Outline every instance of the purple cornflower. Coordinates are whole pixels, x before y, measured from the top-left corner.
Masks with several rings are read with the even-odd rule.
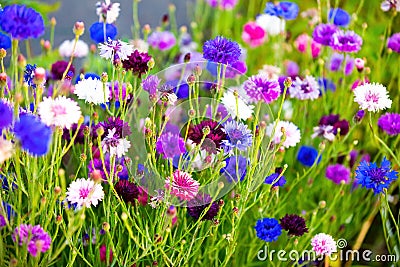
[[[217,149],[220,148],[224,140],[227,136],[222,127],[218,122],[211,120],[207,119],[202,121],[198,124],[194,125],[194,124],[190,125],[188,132],[188,139],[192,140],[195,144],[199,145],[203,139],[202,148],[211,153],[217,154]],[[205,129],[208,133],[205,137]],[[208,127],[208,129],[205,128]]]
[[[356,123],[360,123],[364,117],[365,115],[365,110],[362,109],[360,110],[355,114],[353,119]]]
[[[238,122],[233,120],[226,122],[223,126],[224,130],[227,136],[227,140],[222,140],[222,145],[226,153],[231,153],[235,148],[241,151],[245,151],[249,147],[252,145],[252,131],[242,122]]]
[[[219,3],[219,7],[223,10],[232,10],[237,4],[238,0],[206,0],[209,5],[214,8],[218,6]]]
[[[115,189],[117,193],[122,199],[124,201],[127,203],[135,204],[135,199],[137,199],[139,195],[139,190],[137,186],[133,183],[127,180],[119,180],[115,185]]]
[[[389,39],[388,37],[387,47],[397,53],[400,53],[400,31],[399,33],[394,33]],[[400,3],[400,1],[398,2]],[[400,6],[400,4],[398,5]]]
[[[203,46],[203,55],[204,59],[214,62],[231,65],[237,62],[241,54],[241,50],[239,46],[236,42],[232,41],[221,36],[217,36],[216,38],[206,41]]]
[[[26,244],[28,252],[34,257],[38,256],[38,253],[42,252],[46,252],[50,247],[52,241],[50,235],[46,232],[43,229],[39,224],[34,226],[25,224],[21,224],[20,226],[15,228],[13,235],[12,233],[12,238],[14,242],[18,242],[19,246]]]
[[[259,74],[252,76],[244,82],[243,86],[247,94],[250,98],[251,102],[257,102],[262,100],[268,104],[274,101],[279,97],[280,93],[280,88],[279,84],[277,80],[269,80],[266,75]]]
[[[363,43],[362,38],[353,31],[349,31],[337,30],[332,36],[332,40],[331,47],[336,51],[352,53],[357,52],[361,49],[362,43]]]
[[[190,216],[197,220],[198,220],[203,212],[207,209],[209,209],[207,211],[201,219],[202,220],[212,220],[218,213],[220,208],[219,204],[215,200],[213,203],[211,196],[207,194],[203,193],[198,193],[194,198],[189,201],[188,202],[187,210],[189,215]]]
[[[142,86],[144,91],[146,91],[151,95],[155,95],[161,81],[156,75],[148,75],[142,82]]]
[[[400,134],[400,114],[394,113],[386,113],[379,118],[378,122],[378,126],[389,135],[393,135],[392,136]]]
[[[344,55],[339,53],[333,53],[330,60],[329,67],[330,70],[335,72],[340,70],[342,63],[344,59]]]
[[[376,163],[369,163],[365,161],[361,162],[356,171],[356,182],[362,186],[368,189],[373,189],[375,195],[383,192],[383,190],[389,188],[390,184],[397,179],[398,172],[391,170],[390,162],[384,157],[379,168]]]
[[[164,132],[158,139],[156,143],[156,151],[161,154],[162,154],[165,159],[173,159],[175,155],[176,156],[183,154],[186,151],[184,139],[177,134],[174,134],[170,132]]]
[[[128,101],[131,97],[131,95],[126,93],[127,89],[126,83],[123,83],[120,87],[118,81],[116,81],[115,80],[114,85],[110,82],[108,82],[107,85],[109,89],[111,98],[116,100],[117,101],[125,100],[128,99]],[[121,98],[123,99],[120,99],[120,95],[121,93]],[[114,91],[113,88],[113,86],[114,87]]]
[[[55,80],[61,80],[63,76],[63,74],[68,66],[69,63],[66,61],[58,61],[53,64],[52,63],[51,70],[52,78]],[[75,71],[75,69],[73,65],[71,64],[69,68],[68,72],[72,72],[72,76],[74,75]]]
[[[88,167],[89,173],[90,175],[98,173],[104,181],[107,181],[107,177],[104,171],[104,169],[109,173],[111,172],[110,156],[108,152],[104,158],[104,168],[103,167],[102,160],[99,158],[95,158],[89,162]],[[114,178],[117,174],[119,179],[126,180],[129,178],[129,175],[127,167],[125,166],[125,162],[124,158],[116,158],[115,161],[115,165],[113,169],[114,171]],[[121,171],[117,172],[117,167],[118,165],[122,167]]]
[[[264,218],[258,220],[254,228],[255,228],[257,237],[264,241],[269,242],[276,241],[281,234],[282,230],[281,225],[280,227],[279,221],[274,218]]]
[[[329,165],[326,170],[325,174],[327,178],[334,182],[334,183],[339,184],[343,181],[345,184],[349,183],[350,179],[350,170],[346,167],[340,164],[336,164],[334,165]]]
[[[301,236],[308,232],[304,218],[301,217],[295,214],[286,214],[285,216],[280,219],[280,224],[283,230],[288,231],[288,235],[291,236]]]
[[[236,156],[232,156],[228,158],[225,160],[226,166],[221,169],[221,174],[223,174],[229,183],[235,182],[242,181],[246,175],[247,171],[247,167],[249,164],[248,160],[244,157],[240,155]]]
[[[12,106],[6,102],[2,100],[0,100],[0,134],[2,130],[10,126],[12,126],[11,125],[13,121],[13,113]]]
[[[128,57],[127,59],[122,61],[123,67],[125,70],[130,71],[136,76],[140,78],[141,78],[141,76],[147,73],[149,69],[149,64],[148,64],[152,57],[147,54],[149,53],[143,52],[139,52],[138,50],[134,50]]]
[[[132,133],[129,124],[118,117],[109,117],[106,121],[98,123],[95,127],[94,131],[101,126],[103,127],[104,131],[104,133],[108,133],[110,129],[111,130],[116,129],[115,134],[117,136],[120,138],[123,138],[128,136]],[[106,134],[104,134],[101,138],[105,138]]]
[[[172,33],[168,31],[159,32],[161,31],[156,31],[149,35],[147,42],[148,40],[149,45],[156,49],[163,51],[171,49],[176,43],[176,39],[173,33]]]
[[[16,5],[12,5],[6,6],[2,12],[0,12],[0,28],[5,32],[9,34],[13,39],[24,40],[32,38],[37,38],[44,34],[45,28],[43,19],[41,15],[33,9],[29,8],[24,5]]]
[[[289,89],[290,97],[295,98],[302,100],[308,100],[306,99],[314,100],[318,98],[320,94],[319,87],[318,83],[314,77],[306,75],[308,76],[302,80],[298,77],[294,80],[292,85]]]
[[[333,34],[337,32],[338,30],[337,26],[336,26],[332,24],[320,24],[315,27],[315,28],[312,35],[315,42],[319,43],[319,44],[327,46],[331,46],[333,42]]]

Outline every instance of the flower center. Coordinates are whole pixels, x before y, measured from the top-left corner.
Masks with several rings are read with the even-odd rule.
[[[66,115],[67,114],[66,109],[64,106],[59,105],[55,105],[51,107],[51,111],[53,112],[55,116],[64,115]]]
[[[367,94],[365,98],[366,101],[371,102],[378,103],[379,99],[379,96],[377,94],[373,93],[371,93],[371,92]]]
[[[301,90],[305,93],[310,93],[312,90],[308,83],[303,83],[301,86]]]
[[[370,176],[372,181],[375,183],[384,183],[387,179],[385,178],[386,174],[385,171],[380,168],[374,168],[376,169],[371,169],[369,172],[369,176]]]
[[[88,194],[89,196],[90,190],[87,188],[82,188],[79,190],[79,194],[80,198],[84,198],[83,199],[87,198]]]
[[[236,129],[235,129],[231,131],[229,135],[230,138],[232,142],[236,143],[236,141],[240,139],[242,136],[242,132],[240,130]]]

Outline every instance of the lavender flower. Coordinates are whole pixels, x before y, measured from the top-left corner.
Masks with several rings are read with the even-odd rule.
[[[399,33],[395,33],[389,38],[387,43],[387,47],[397,53],[400,53],[400,31]],[[398,2],[400,3],[400,1]],[[400,4],[398,5],[400,6]]]
[[[236,156],[234,156],[230,157],[225,160],[226,166],[221,169],[221,174],[223,174],[226,178],[229,183],[235,182],[242,181],[246,175],[247,171],[247,167],[249,164],[248,160],[244,157],[240,155]]]
[[[2,100],[0,100],[0,134],[2,130],[9,127],[12,124],[13,120],[13,113],[12,106],[8,103]]]
[[[206,0],[209,5],[214,8],[216,8],[218,5],[219,3],[219,7],[223,10],[232,10],[237,4],[238,0]]]
[[[5,32],[9,34],[13,39],[24,40],[32,38],[37,38],[44,34],[45,27],[44,26],[44,22],[42,16],[32,8],[29,8],[24,5],[15,5],[6,6],[2,12],[0,12],[0,28]]]
[[[161,80],[155,75],[148,75],[142,82],[142,86],[144,91],[146,91],[151,95],[155,95],[160,84]]]
[[[289,89],[290,97],[295,98],[302,100],[306,100],[308,99],[313,100],[318,98],[320,94],[318,82],[316,81],[314,77],[310,76],[306,76],[306,78],[302,80],[298,77],[296,77],[296,78],[292,85]]]
[[[38,253],[42,252],[46,252],[50,247],[52,241],[50,235],[46,232],[43,229],[39,224],[34,226],[25,224],[21,224],[20,226],[15,228],[12,238],[14,242],[18,242],[19,246],[26,244],[28,252],[34,257],[38,256]]]
[[[357,52],[361,49],[362,43],[363,43],[362,38],[353,31],[347,31],[337,30],[332,36],[332,42],[331,44],[332,48],[336,50],[336,51],[352,53]]]
[[[333,34],[337,32],[338,30],[337,26],[336,26],[332,24],[320,24],[315,27],[315,28],[313,32],[313,37],[314,41],[322,45],[329,46],[331,46],[333,42]]]
[[[225,38],[221,36],[217,36],[216,38],[206,41],[203,46],[203,55],[204,59],[214,62],[216,62],[224,64],[228,64],[232,65],[238,61],[241,54],[241,49],[237,43]]]
[[[222,140],[222,146],[223,146],[226,153],[231,153],[233,149],[237,149],[241,151],[245,151],[247,148],[251,146],[252,142],[252,135],[251,131],[244,123],[235,121],[229,121],[224,124],[224,130],[227,136],[227,140]]]
[[[378,126],[389,135],[393,135],[392,136],[400,134],[400,114],[394,113],[386,113],[379,118],[378,122]]]

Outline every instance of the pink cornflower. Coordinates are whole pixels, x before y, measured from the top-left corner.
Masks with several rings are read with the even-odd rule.
[[[199,189],[199,182],[193,179],[190,174],[179,170],[177,170],[173,173],[173,177],[168,177],[165,181],[165,186],[166,188],[171,190],[171,194],[176,196],[181,200],[190,200],[194,198],[197,194]]]
[[[337,251],[337,248],[336,243],[333,238],[329,235],[324,233],[320,233],[316,235],[311,239],[311,244],[313,248],[317,255],[325,255],[329,256],[333,253]]]
[[[64,96],[60,96],[55,99],[44,97],[44,99],[38,106],[38,112],[42,121],[49,126],[58,126],[66,129],[70,129],[72,125],[78,122],[81,116],[81,112],[80,108],[77,103],[73,100]]]
[[[96,183],[91,179],[87,179],[81,178],[74,181],[70,184],[66,194],[67,196],[67,200],[73,204],[77,204],[77,209],[85,205],[88,209],[92,205],[97,207],[98,202],[104,198],[104,192],[101,183]]]
[[[249,45],[251,47],[257,47],[261,45],[265,42],[267,36],[265,30],[255,22],[247,22],[243,27],[242,37],[243,41]]]
[[[302,34],[298,36],[295,41],[294,44],[298,51],[302,53],[306,53],[307,52],[309,47],[311,48],[311,53],[313,58],[315,58],[319,56],[321,48],[321,44],[318,43],[313,40],[309,35],[305,34]]]

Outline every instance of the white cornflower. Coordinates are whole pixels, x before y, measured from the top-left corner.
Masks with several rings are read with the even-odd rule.
[[[13,145],[11,141],[9,140],[3,139],[5,138],[0,137],[0,164],[1,164],[12,156],[13,152]]]
[[[105,0],[105,2],[97,2],[96,7],[96,12],[99,17],[99,22],[104,22],[104,18],[106,19],[106,23],[110,24],[115,22],[119,15],[120,9],[120,3],[113,3],[109,0]]]
[[[280,19],[279,17],[266,14],[261,14],[263,15],[259,15],[256,19],[256,23],[272,36],[280,34],[282,32],[284,32],[285,28],[285,21],[284,19]]]
[[[99,104],[103,104],[107,102],[109,100],[110,96],[110,92],[108,88],[106,87],[103,88],[103,83],[98,79],[94,79],[91,77],[87,78],[89,79],[84,79],[78,82],[79,83],[75,85],[74,95],[75,93],[77,95],[79,99],[82,99],[89,103],[92,103],[96,105]]]
[[[60,96],[55,99],[44,97],[44,99],[38,106],[38,113],[40,116],[42,122],[49,126],[58,126],[62,128],[70,129],[73,123],[77,123],[81,116],[81,112],[80,108],[77,103],[73,100],[64,96]]]
[[[355,97],[354,102],[357,102],[360,106],[361,109],[370,111],[375,112],[391,107],[392,101],[389,97],[387,92],[386,87],[381,84],[377,83],[368,83],[361,85],[354,89],[354,93]]]
[[[270,123],[266,128],[266,134],[270,137],[272,137],[272,142],[275,144],[280,144],[282,140],[283,136],[283,131],[285,134],[285,139],[282,144],[283,147],[287,148],[291,147],[295,147],[300,141],[301,137],[300,131],[296,125],[291,122],[287,121],[279,121],[274,123]],[[273,137],[271,136],[275,128],[275,131]]]
[[[85,57],[87,56],[89,52],[89,48],[87,44],[83,41],[82,40],[78,40],[76,45],[74,53],[74,57],[79,58]],[[66,40],[60,45],[59,50],[59,54],[63,57],[71,57],[75,40],[70,40],[72,41]]]
[[[103,200],[104,196],[104,192],[101,184],[95,182],[91,179],[80,178],[74,181],[70,184],[66,193],[68,201],[72,204],[76,204],[78,209],[79,208],[85,205],[88,209],[92,205],[96,207],[99,201]]]
[[[105,152],[109,152],[111,156],[115,155],[119,158],[123,156],[128,150],[131,146],[130,142],[124,138],[119,138],[119,136],[115,134],[117,129],[113,128],[112,130],[108,129],[108,135],[103,139],[102,143],[102,147],[104,151]]]
[[[118,40],[112,40],[109,38],[107,42],[103,44],[99,44],[99,48],[100,50],[99,55],[103,58],[114,61],[114,60],[118,59],[122,61],[128,59],[129,55],[134,51],[133,45],[131,45],[125,42]]]
[[[232,92],[233,91],[227,90],[221,99],[221,101],[224,106],[227,110],[230,115],[234,120],[237,116],[240,120],[245,120],[251,117],[253,113],[254,106],[252,105],[248,105],[246,100],[247,99],[242,96],[244,95],[242,91],[243,90],[236,90],[238,96],[234,96],[236,95]]]
[[[320,94],[320,88],[318,84],[318,83],[314,77],[307,75],[303,80],[298,77],[294,80],[292,85],[289,89],[290,97],[292,98],[296,98],[302,100],[314,100],[318,98]]]

